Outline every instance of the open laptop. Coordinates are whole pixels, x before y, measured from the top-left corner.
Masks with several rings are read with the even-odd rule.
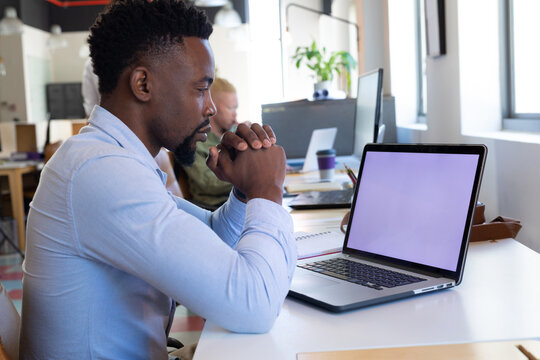
[[[332,128],[318,129],[313,130],[308,147],[305,158],[301,159],[291,159],[287,160],[287,164],[291,167],[292,171],[303,172],[313,171],[318,169],[316,153],[318,150],[331,149],[333,147],[337,132],[337,127],[330,127]]]
[[[482,145],[367,144],[364,150],[342,252],[338,254],[324,256],[298,261],[289,294],[332,311],[338,312],[456,286],[461,282],[466,256],[474,209],[479,191],[487,149]]]
[[[348,188],[350,189],[323,191],[309,191],[301,193],[288,203],[289,208],[300,210],[317,209],[345,208],[349,208],[351,205],[354,192],[354,188]]]

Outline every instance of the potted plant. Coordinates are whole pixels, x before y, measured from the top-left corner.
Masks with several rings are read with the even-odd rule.
[[[292,58],[296,63],[297,69],[304,63],[309,69],[313,71],[316,79],[315,90],[324,89],[328,89],[335,74],[339,75],[344,71],[347,81],[347,91],[350,91],[351,85],[351,78],[350,74],[352,69],[356,68],[356,62],[350,53],[346,51],[339,51],[328,54],[324,46],[319,51],[315,39],[310,46],[301,46],[297,47],[295,53]]]

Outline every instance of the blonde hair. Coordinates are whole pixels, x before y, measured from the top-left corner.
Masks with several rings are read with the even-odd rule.
[[[228,80],[221,78],[215,78],[215,79],[211,87],[211,91],[215,94],[224,92],[235,93],[236,93],[236,89]]]

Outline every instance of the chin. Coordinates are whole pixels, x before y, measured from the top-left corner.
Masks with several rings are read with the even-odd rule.
[[[173,152],[176,162],[182,165],[187,166],[192,166],[195,160],[196,148],[196,142],[190,142],[188,143],[183,143],[178,146]]]

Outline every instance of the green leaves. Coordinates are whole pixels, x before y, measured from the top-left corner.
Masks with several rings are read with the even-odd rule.
[[[351,86],[351,80],[350,73],[352,69],[356,68],[356,62],[349,52],[343,51],[334,52],[330,54],[330,57],[327,57],[325,46],[320,50],[319,50],[315,41],[313,41],[310,46],[297,47],[295,53],[291,58],[295,62],[296,68],[300,68],[303,64],[313,71],[317,81],[333,80],[334,73],[340,75],[344,69],[347,80],[347,89],[349,90]]]

